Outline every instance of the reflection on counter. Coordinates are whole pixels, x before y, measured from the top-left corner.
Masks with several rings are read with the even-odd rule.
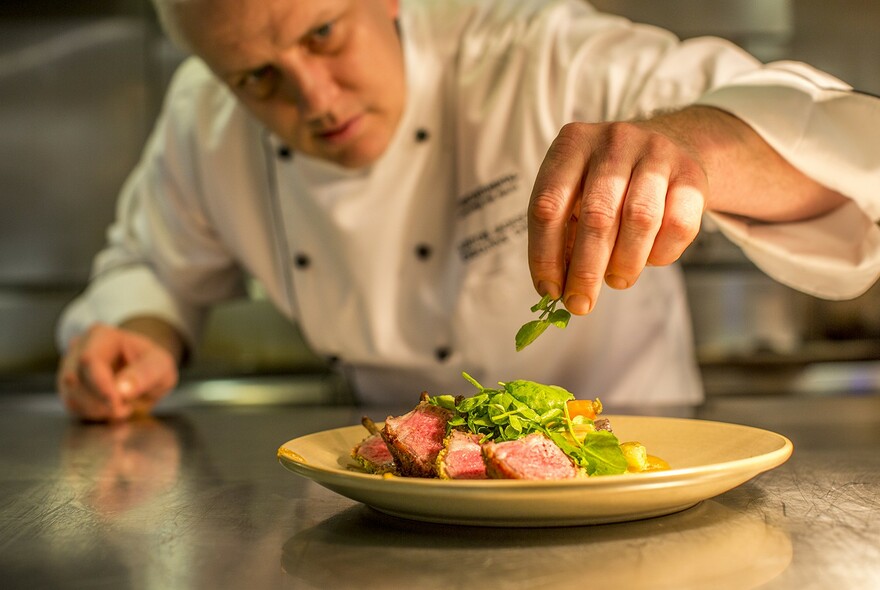
[[[493,574],[492,588],[522,588],[522,580],[529,580],[529,588],[591,587],[595,583],[607,588],[641,589],[674,588],[750,589],[758,587],[782,573],[792,561],[792,544],[787,534],[752,515],[735,512],[710,499],[695,507],[671,516],[627,523],[586,527],[538,529],[493,529],[415,523],[384,515],[360,506],[349,509],[291,537],[283,547],[282,566],[288,575],[311,588],[341,588],[358,579],[358,588],[416,587],[420,588],[485,587],[486,572]],[[396,554],[393,560],[385,559],[390,548]]]
[[[39,466],[44,471],[51,469],[52,478],[36,483],[25,479],[21,499],[4,505],[23,514],[20,524],[34,527],[26,537],[18,539],[9,522],[0,521],[4,550],[16,542],[40,548],[39,553],[27,552],[40,567],[18,568],[14,557],[3,562],[0,570],[9,575],[8,588],[137,588],[144,589],[197,588],[277,588],[278,568],[263,567],[270,557],[257,538],[250,544],[244,539],[262,526],[262,511],[249,508],[259,484],[246,478],[237,481],[225,474],[213,451],[218,439],[180,413],[116,424],[92,424],[69,420],[61,433],[57,467]],[[270,551],[279,551],[279,539],[269,538]],[[16,479],[6,477],[6,489],[15,489]]]
[[[64,437],[61,450],[61,474],[65,484],[84,505],[102,517],[122,517],[157,500],[176,485],[181,467],[182,448],[191,430],[186,422],[163,420],[152,417],[144,417],[132,421],[105,425],[72,422]]]
[[[192,424],[183,416],[161,418],[149,417],[118,424],[92,424],[69,420],[60,439],[57,479],[51,483],[51,490],[33,489],[33,511],[43,518],[44,553],[41,557],[47,566],[31,574],[32,587],[58,588],[69,587],[71,578],[86,580],[103,580],[107,587],[131,587],[135,579],[153,580],[152,584],[136,587],[192,587],[187,568],[182,566],[192,555],[164,551],[162,547],[168,541],[161,533],[166,524],[180,518],[175,509],[196,488],[219,479],[209,461],[205,461],[205,447]],[[50,515],[43,512],[54,503],[58,503]]]

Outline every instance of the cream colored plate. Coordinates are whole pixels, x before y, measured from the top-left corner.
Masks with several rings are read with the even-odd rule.
[[[361,425],[324,431],[292,439],[279,448],[278,457],[284,467],[344,496],[395,516],[431,522],[488,526],[552,526],[594,524],[632,520],[667,514],[682,510],[738,486],[759,474],[784,463],[792,453],[793,445],[786,437],[766,430],[726,423],[686,419],[630,416],[608,416],[620,441],[641,441],[649,452],[668,461],[673,469],[667,471],[555,481],[486,480],[472,481],[452,481],[398,477],[388,478],[362,473],[350,456],[350,450],[368,434]]]

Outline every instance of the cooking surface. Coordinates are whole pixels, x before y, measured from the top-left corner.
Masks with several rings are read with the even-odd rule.
[[[622,524],[570,528],[502,529],[432,525],[383,516],[283,469],[274,457],[279,445],[299,435],[358,423],[365,410],[346,406],[304,407],[259,404],[193,403],[185,390],[163,407],[157,418],[113,427],[80,424],[64,415],[53,394],[1,397],[0,402],[0,566],[4,588],[303,588],[435,587],[562,588],[601,579],[608,588],[753,588],[769,581],[765,588],[874,588],[880,581],[880,396],[830,397],[719,398],[698,409],[673,408],[661,414],[751,424],[792,438],[796,450],[789,462],[733,490],[675,515]],[[403,408],[366,410],[375,419]]]

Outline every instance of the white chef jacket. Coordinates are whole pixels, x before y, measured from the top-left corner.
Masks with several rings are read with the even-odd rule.
[[[285,150],[195,58],[185,62],[174,77],[161,115],[140,162],[123,189],[107,248],[97,256],[89,289],[68,308],[58,328],[61,345],[95,321],[115,323],[141,313],[163,317],[195,343],[207,307],[242,293],[243,276],[256,277],[283,315],[298,323],[313,350],[338,362],[365,403],[412,402],[423,389],[433,393],[472,393],[460,373],[465,370],[486,385],[520,378],[561,385],[581,397],[600,397],[608,403],[697,402],[702,396],[681,275],[676,266],[646,269],[635,287],[624,291],[604,289],[592,314],[573,318],[567,330],[552,329],[528,348],[516,353],[513,336],[538,298],[528,277],[525,210],[535,174],[549,145],[565,122],[621,120],[697,102],[730,111],[750,124],[796,167],[852,199],[848,205],[819,219],[770,225],[713,214],[716,224],[771,276],[804,292],[831,298],[853,297],[867,289],[880,273],[880,132],[880,102],[800,63],[763,65],[719,38],[680,41],[667,32],[600,13],[581,1],[404,0],[400,14],[409,94],[405,112],[386,153],[374,165],[354,171]]]

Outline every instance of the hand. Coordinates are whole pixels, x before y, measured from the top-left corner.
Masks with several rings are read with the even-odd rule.
[[[72,342],[60,365],[58,377],[58,388],[63,402],[69,410],[85,419],[97,421],[124,420],[138,414],[145,414],[165,395],[176,386],[178,379],[177,365],[173,354],[154,340],[133,331],[98,324]]]
[[[116,519],[152,501],[176,485],[181,475],[182,446],[176,422],[161,421],[151,415],[138,419],[102,424],[74,422],[68,425],[60,449],[60,470],[65,482],[89,509],[104,517]]]
[[[528,208],[529,262],[533,282],[539,294],[562,298],[567,309],[576,314],[587,314],[594,308],[603,282],[616,289],[625,289],[635,284],[645,266],[667,265],[676,261],[697,235],[708,194],[707,174],[696,152],[664,119],[598,124],[572,123],[564,126],[551,146],[537,176]]]

